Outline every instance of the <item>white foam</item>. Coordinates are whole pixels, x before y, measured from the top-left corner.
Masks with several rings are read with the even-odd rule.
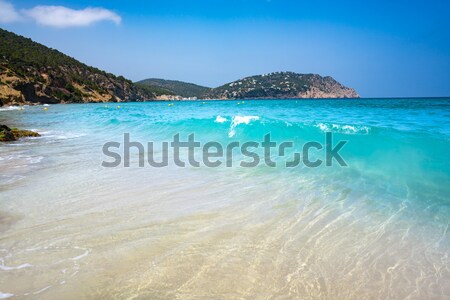
[[[318,128],[322,131],[327,132],[336,132],[346,134],[368,134],[370,129],[366,126],[359,126],[334,124],[328,125],[329,124],[319,123],[315,126]]]
[[[227,118],[222,117],[219,115],[218,115],[215,120],[216,123],[223,123],[229,120],[225,119]]]
[[[84,253],[78,256],[72,258],[73,261],[75,261],[85,257],[88,256],[88,255],[90,251],[88,250],[87,249]]]
[[[29,267],[32,267],[32,265],[27,263],[14,267],[11,267],[3,265],[0,265],[0,269],[4,271],[16,270]]]
[[[255,121],[261,119],[257,116],[237,116],[233,117],[229,132],[228,136],[231,137],[232,137],[236,134],[235,129],[239,124],[245,124],[247,125],[251,123],[249,122]]]
[[[20,152],[17,154],[11,154],[4,157],[0,158],[0,160],[5,160],[5,159],[9,161],[14,161],[15,165],[17,166],[26,161],[26,164],[36,164],[40,162],[41,162],[44,157],[42,156],[33,156],[24,154],[24,152]]]
[[[34,295],[39,294],[52,287],[51,285],[48,286],[43,288],[37,291],[33,292]]]
[[[70,132],[50,131],[40,131],[39,134],[44,137],[46,138],[57,139],[73,139],[81,137],[88,135],[84,133]]]
[[[41,162],[41,161],[43,158],[43,156],[35,156],[31,157],[27,157],[26,160],[30,162],[29,163],[33,164],[37,164],[37,163]]]
[[[330,131],[327,125],[323,124],[324,123],[320,123],[317,125],[315,126],[318,127],[320,130],[325,131]]]
[[[15,110],[19,110],[22,108],[19,106],[8,106],[6,107],[2,107],[1,106],[0,111],[10,111]]]
[[[4,299],[9,298],[14,296],[14,294],[8,293],[4,293],[0,292],[0,299]]]
[[[22,180],[26,177],[25,176],[19,175],[1,175],[0,180],[0,184],[10,184],[20,180]],[[1,269],[1,265],[0,267]]]

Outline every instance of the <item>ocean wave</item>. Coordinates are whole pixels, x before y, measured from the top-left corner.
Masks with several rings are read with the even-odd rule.
[[[43,156],[35,155],[37,156],[30,155],[26,155],[22,153],[18,153],[20,154],[13,154],[3,157],[2,156],[2,160],[14,161],[14,162],[17,166],[19,162],[22,161],[26,161],[27,164],[37,164],[41,162],[44,157]]]
[[[229,137],[233,137],[236,133],[235,129],[239,124],[243,124],[247,125],[251,123],[249,122],[255,121],[261,119],[257,116],[234,116],[231,123],[230,129],[228,135]]]
[[[8,106],[6,107],[2,107],[1,106],[0,111],[6,111],[19,110],[23,109],[22,107],[18,106]]]
[[[261,118],[258,116],[234,116],[231,118],[231,122],[230,127],[228,133],[228,137],[233,137],[236,133],[235,129],[238,125],[243,124],[247,125],[251,123],[253,121],[259,120]],[[225,117],[218,115],[215,120],[214,122],[217,123],[221,123],[221,124],[229,121],[229,119]]]
[[[41,162],[44,157],[42,156],[28,156],[30,157],[25,157],[26,160],[31,164],[36,164]]]
[[[59,139],[73,139],[82,137],[88,135],[84,133],[75,132],[71,132],[51,131],[38,131],[38,133],[42,136],[46,138]]]
[[[227,118],[222,117],[219,115],[218,115],[215,120],[216,123],[223,123],[229,120],[225,119]]]
[[[25,177],[26,176],[18,175],[1,175],[0,178],[0,185],[8,185],[24,179]]]
[[[314,126],[318,128],[322,131],[327,132],[334,132],[346,134],[368,134],[370,130],[370,128],[366,126],[362,126],[350,125],[330,124],[318,123],[318,124]]]

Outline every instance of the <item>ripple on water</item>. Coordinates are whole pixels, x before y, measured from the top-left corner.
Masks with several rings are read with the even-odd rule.
[[[90,254],[91,250],[87,248],[75,246],[45,246],[41,247],[28,248],[23,250],[13,249],[0,249],[0,275],[3,277],[1,289],[5,290],[4,295],[17,296],[27,296],[40,294],[56,286],[63,285],[72,280],[79,272],[81,267],[80,262]]]

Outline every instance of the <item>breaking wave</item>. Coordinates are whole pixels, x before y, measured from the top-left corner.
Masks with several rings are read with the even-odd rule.
[[[219,115],[218,115],[215,120],[216,123],[223,123],[229,120],[225,119],[227,118],[222,117]]]
[[[370,130],[370,128],[366,126],[343,125],[337,124],[330,124],[318,123],[318,124],[314,126],[318,128],[322,131],[327,132],[334,132],[346,134],[368,134]]]
[[[249,122],[255,121],[261,119],[257,116],[234,116],[231,123],[230,129],[228,135],[229,137],[233,137],[236,133],[235,129],[239,124],[243,124],[247,125],[251,123]]]

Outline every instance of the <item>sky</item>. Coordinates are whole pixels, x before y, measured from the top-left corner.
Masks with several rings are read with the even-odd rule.
[[[289,0],[150,0],[146,1],[24,0],[0,0],[0,27],[61,51],[87,64],[136,81],[148,78],[175,79],[213,87],[248,76],[278,71],[291,71],[301,73],[315,73],[325,76],[331,76],[343,84],[355,88],[362,97],[429,97],[450,96],[450,0],[349,1]]]

